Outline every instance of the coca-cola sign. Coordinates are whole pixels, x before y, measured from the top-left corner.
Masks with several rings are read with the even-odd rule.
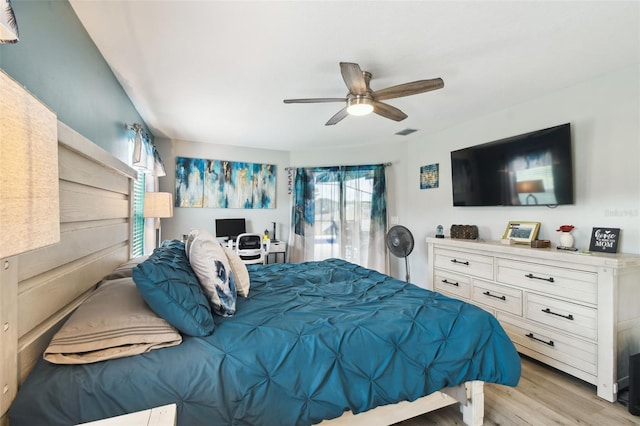
[[[590,246],[589,250],[594,252],[615,253],[617,252],[618,243],[620,235],[620,228],[593,228],[591,238]]]

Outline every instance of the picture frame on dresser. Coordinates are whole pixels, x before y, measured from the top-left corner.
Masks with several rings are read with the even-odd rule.
[[[502,238],[514,241],[515,243],[524,244],[529,244],[536,239],[541,224],[538,222],[510,221],[507,226]]]
[[[592,251],[606,253],[617,253],[620,234],[620,228],[612,228],[594,227],[592,230],[589,250]]]

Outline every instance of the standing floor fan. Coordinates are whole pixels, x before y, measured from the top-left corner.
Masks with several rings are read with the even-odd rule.
[[[405,259],[406,277],[406,281],[410,282],[410,276],[408,260],[408,256],[412,251],[414,247],[414,239],[409,229],[401,225],[395,225],[388,230],[386,237],[386,243],[391,253],[397,257]]]

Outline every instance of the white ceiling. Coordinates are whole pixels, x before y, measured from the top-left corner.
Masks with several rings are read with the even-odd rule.
[[[418,138],[479,116],[523,102],[640,61],[640,2],[602,1],[493,1],[381,1],[209,1],[149,0],[145,1],[69,0],[73,8],[155,137],[290,151],[384,143]],[[311,104],[283,104],[284,98],[343,97],[347,92],[339,70],[339,61],[354,62],[373,74],[371,88],[375,90],[411,81],[441,77],[446,85],[441,90],[385,101],[405,112],[409,117],[400,123],[378,116],[348,117],[333,127],[323,124],[344,105],[337,103]],[[406,127],[420,130],[407,137],[393,135]]]

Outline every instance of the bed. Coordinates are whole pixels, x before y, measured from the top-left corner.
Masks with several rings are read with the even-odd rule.
[[[62,325],[106,284],[95,287],[106,277],[131,291],[131,278],[112,276],[112,271],[130,260],[132,203],[134,171],[59,121],[58,128],[59,149],[61,244],[16,256],[17,273],[1,276],[0,313],[3,318],[1,378],[4,386],[0,424],[12,426],[42,424],[75,424],[176,402],[179,425],[214,424],[389,424],[458,402],[466,424],[482,424],[484,381],[516,386],[520,372],[519,358],[512,344],[494,318],[482,310],[340,260],[303,264],[248,265],[251,283],[249,298],[238,297],[235,314],[230,317],[213,316],[215,329],[209,336],[194,337],[179,332],[179,343],[142,354],[82,365],[59,365],[43,360],[43,354]],[[316,348],[300,344],[315,334],[318,343]],[[461,355],[459,344],[472,349],[472,354]],[[213,379],[210,369],[222,374],[222,379]],[[427,345],[434,336],[438,350]],[[363,325],[370,320],[377,321],[378,326]],[[209,379],[191,383],[196,376]],[[261,355],[250,351],[265,350]]]
[[[24,383],[9,413],[12,426],[76,424],[177,402],[179,425],[310,425],[342,416],[347,411],[355,414],[402,401],[412,401],[440,390],[475,380],[516,386],[520,372],[519,358],[511,342],[495,319],[480,308],[455,300],[339,259],[325,261],[294,264],[248,265],[251,287],[247,298],[238,297],[235,315],[227,317],[214,315],[214,331],[208,336],[193,337],[183,334],[181,343],[138,355],[81,365],[57,365],[41,359]],[[182,241],[171,241],[158,248],[147,262],[156,258],[179,265],[187,262]],[[115,285],[107,279],[100,287]]]

